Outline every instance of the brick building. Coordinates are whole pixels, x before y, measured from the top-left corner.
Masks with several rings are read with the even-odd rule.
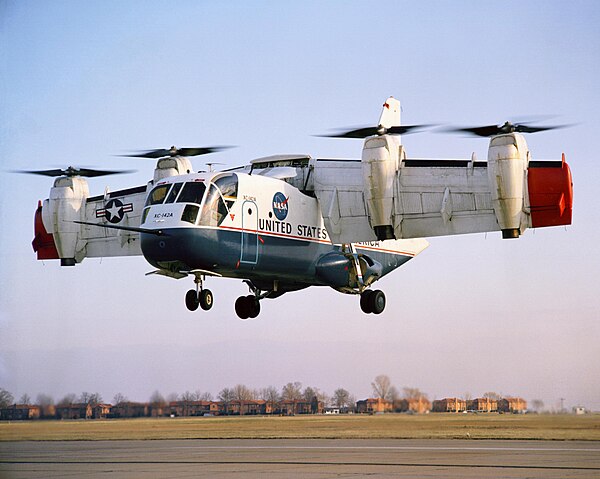
[[[15,404],[5,408],[0,408],[0,420],[19,420],[40,419],[40,407],[36,405],[20,404]]]
[[[525,400],[521,398],[515,397],[506,397],[498,400],[497,408],[499,412],[512,413],[521,413],[525,412],[527,408],[527,404]]]
[[[484,412],[497,412],[498,408],[498,401],[493,399],[487,398],[475,398],[477,399],[467,400],[467,410],[471,411]]]
[[[366,413],[370,414],[377,413],[392,412],[393,406],[391,402],[382,398],[370,398],[358,401],[356,404],[357,412],[360,413]]]
[[[467,406],[465,400],[458,398],[446,398],[439,400],[434,400],[432,404],[432,412],[454,412],[458,413],[466,410]]]
[[[426,397],[422,397],[420,398],[402,399],[394,401],[394,408],[393,408],[395,412],[410,412],[417,413],[421,414],[430,412],[432,407],[431,403]]]
[[[73,404],[61,405],[56,406],[56,417],[59,419],[91,419],[93,415],[92,405],[88,404],[82,403]]]

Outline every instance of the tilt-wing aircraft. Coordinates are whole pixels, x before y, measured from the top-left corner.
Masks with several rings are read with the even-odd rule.
[[[463,132],[490,138],[487,160],[410,159],[406,154],[399,135],[417,130],[421,125],[400,125],[400,103],[392,97],[386,99],[378,125],[329,135],[337,138],[364,138],[361,160],[313,158],[307,155],[279,155],[256,159],[246,166],[217,172],[194,172],[188,157],[215,152],[220,147],[151,150],[130,156],[158,159],[152,180],[146,185],[90,197],[86,177],[99,176],[118,172],[71,168],[30,172],[57,177],[47,199],[39,203],[35,216],[33,247],[39,260],[60,259],[62,266],[74,266],[87,257],[142,255],[155,269],[149,273],[177,279],[190,277],[196,285],[184,296],[188,310],[211,309],[214,295],[204,287],[207,277],[239,278],[247,284],[251,294],[237,298],[234,309],[242,320],[259,315],[261,300],[312,286],[329,286],[343,293],[359,295],[362,312],[380,314],[387,304],[384,293],[371,285],[423,251],[428,245],[425,237],[499,231],[503,238],[518,238],[526,229],[571,224],[573,187],[570,170],[563,155],[559,161],[533,161],[523,134],[555,128],[510,124],[458,129]]]

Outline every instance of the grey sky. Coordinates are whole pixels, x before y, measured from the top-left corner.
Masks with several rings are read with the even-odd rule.
[[[526,137],[535,159],[558,159],[564,150],[573,172],[575,187],[574,226],[529,231],[519,241],[502,241],[499,234],[432,239],[430,248],[377,285],[388,295],[388,309],[379,317],[363,315],[356,299],[325,288],[314,288],[265,302],[259,319],[241,323],[234,314],[233,303],[247,289],[237,280],[209,280],[216,302],[210,313],[188,313],[182,299],[191,282],[143,276],[152,269],[142,258],[88,260],[71,269],[36,261],[31,247],[33,213],[38,200],[48,197],[50,179],[0,174],[0,382],[15,395],[98,391],[108,400],[119,390],[133,399],[146,400],[153,391],[217,390],[240,382],[255,388],[298,380],[331,392],[342,385],[361,398],[371,394],[370,382],[378,374],[387,373],[397,387],[415,386],[435,397],[492,391],[543,399],[550,408],[566,397],[566,404],[600,408],[600,318],[597,187],[600,177],[596,140],[599,119],[600,5],[596,2],[0,2],[0,136],[2,169],[42,169],[71,165],[140,170],[129,176],[89,180],[91,193],[143,184],[152,176],[153,162],[111,156],[136,149],[231,144],[240,146],[207,159],[233,166],[274,153],[308,153],[314,156],[360,157],[361,142],[315,138],[333,128],[375,123],[383,100],[391,94],[403,102],[403,122],[482,125],[538,115],[559,115],[549,121],[576,127]],[[410,157],[487,157],[487,140],[422,132],[402,138]]]

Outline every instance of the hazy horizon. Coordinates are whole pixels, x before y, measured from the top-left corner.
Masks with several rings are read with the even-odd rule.
[[[477,395],[490,391],[543,400],[548,409],[560,403],[600,410],[600,298],[596,276],[600,269],[598,195],[600,171],[595,142],[600,117],[598,80],[600,71],[600,4],[593,1],[557,2],[345,2],[75,2],[0,2],[0,143],[2,150],[0,192],[0,386],[16,396],[28,395],[97,392],[109,400],[118,392],[143,401],[157,388],[164,394],[199,389],[217,394],[219,389],[239,383],[256,388],[298,381],[330,393],[342,386],[360,399],[370,395],[370,383],[377,374],[387,374],[398,389],[416,386],[431,397]],[[526,136],[533,159],[559,159],[564,151],[575,180],[573,226],[528,230],[520,240],[502,240],[499,233],[432,238],[427,250],[376,284],[387,296],[386,310],[379,316],[362,314],[357,299],[328,288],[312,288],[263,302],[261,315],[253,321],[238,321],[233,308],[234,300],[248,291],[241,281],[210,278],[205,285],[214,292],[215,304],[211,312],[187,312],[183,298],[193,281],[143,275],[154,269],[142,258],[87,259],[74,268],[60,268],[56,261],[37,262],[31,247],[34,209],[49,194],[52,179],[12,174],[8,171],[76,166],[138,170],[134,174],[90,179],[90,194],[145,184],[152,176],[154,161],[114,157],[122,152],[177,146],[238,145],[233,149],[192,161],[197,170],[207,161],[224,163],[223,168],[245,164],[254,158],[281,153],[306,153],[316,157],[361,157],[362,141],[314,137],[339,128],[375,124],[384,100],[391,94],[403,103],[403,123],[469,126],[535,119],[529,123],[571,125],[567,128]],[[427,132],[401,137],[409,157],[487,158],[487,139]]]

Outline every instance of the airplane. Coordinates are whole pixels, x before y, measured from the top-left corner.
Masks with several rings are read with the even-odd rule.
[[[59,259],[61,266],[75,266],[85,258],[142,255],[154,269],[146,275],[160,275],[174,279],[191,278],[196,286],[185,294],[185,303],[188,310],[210,310],[214,303],[213,293],[204,286],[208,278],[219,277],[237,278],[247,284],[250,293],[235,300],[235,312],[241,320],[258,317],[263,299],[271,299],[312,286],[328,286],[342,293],[359,296],[360,309],[367,314],[381,314],[386,306],[386,295],[372,285],[428,248],[427,237],[500,231],[504,239],[517,239],[526,229],[572,224],[573,188],[571,172],[563,154],[559,161],[533,161],[523,134],[558,128],[509,123],[452,130],[490,138],[487,161],[478,161],[475,156],[462,160],[408,158],[400,136],[423,128],[427,125],[401,125],[399,101],[390,96],[385,102],[377,126],[342,131],[327,137],[364,139],[361,159],[314,158],[308,155],[278,155],[255,159],[245,166],[217,171],[194,172],[189,157],[218,152],[225,147],[177,148],[151,150],[123,156],[157,159],[153,177],[146,185],[90,196],[86,178],[114,174],[122,171],[69,168],[26,172],[56,177],[48,199],[39,202],[35,214],[33,247],[38,260]]]

